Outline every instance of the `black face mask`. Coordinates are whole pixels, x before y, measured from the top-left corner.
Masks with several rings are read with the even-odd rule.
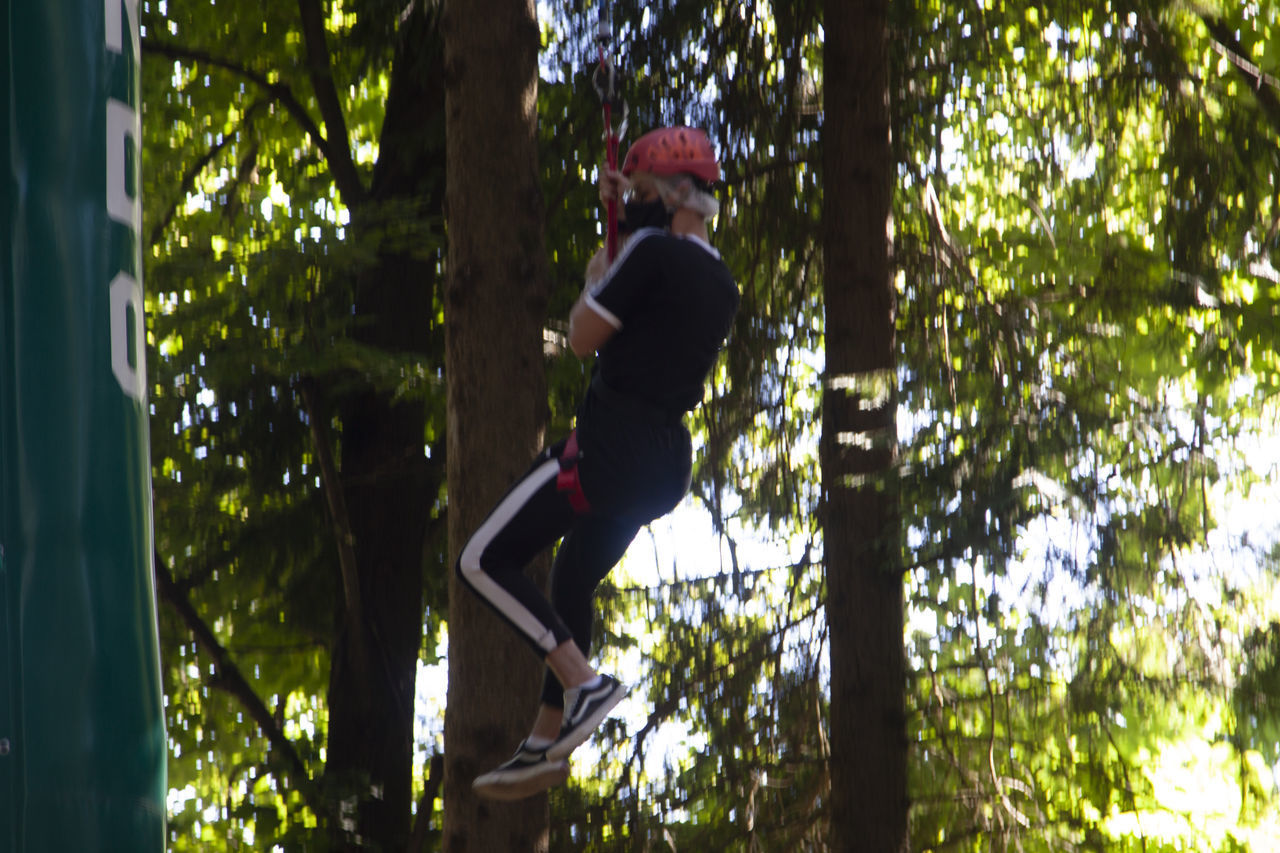
[[[641,228],[650,227],[665,229],[670,227],[673,213],[668,210],[664,202],[660,198],[649,202],[629,201],[624,204],[625,214],[625,219],[619,222],[619,231],[624,234],[632,233]]]

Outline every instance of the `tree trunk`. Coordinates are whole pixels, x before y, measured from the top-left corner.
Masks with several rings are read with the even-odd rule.
[[[444,3],[449,257],[445,300],[450,564],[493,504],[527,468],[540,446],[547,408],[541,334],[549,288],[542,234],[543,208],[537,173],[536,93],[539,34],[532,0],[480,0]],[[521,639],[451,575],[449,621],[449,688],[445,723],[444,848],[449,853],[498,853],[547,849],[548,813],[545,795],[512,804],[481,801],[472,794],[471,781],[509,756],[533,718],[542,666]],[[534,573],[544,579],[548,563],[542,561]]]
[[[826,370],[821,447],[825,508],[824,535],[828,593],[826,609],[830,635],[831,683],[831,842],[833,851],[904,851],[908,848],[907,825],[903,582],[896,481],[895,305],[890,273],[892,165],[888,108],[886,0],[861,0],[827,5],[824,59],[824,241],[826,280]]]
[[[424,457],[426,408],[420,400],[397,402],[389,391],[367,388],[341,402],[341,490],[329,502],[341,501],[336,533],[349,565],[331,660],[326,776],[329,792],[344,805],[343,817],[355,821],[354,832],[335,819],[330,829],[338,849],[404,850],[410,837],[415,679],[422,638],[424,531],[443,471]],[[419,9],[402,23],[372,190],[352,211],[352,239],[370,247],[379,234],[375,264],[357,277],[355,303],[357,340],[396,353],[427,354],[432,344],[431,318],[434,270],[404,239],[404,218],[410,215],[423,222],[441,209],[443,198],[443,132],[443,79],[436,21]],[[326,419],[324,399],[309,407],[313,418]]]

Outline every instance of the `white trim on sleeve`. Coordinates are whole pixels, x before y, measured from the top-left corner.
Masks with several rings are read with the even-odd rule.
[[[602,276],[596,281],[590,284],[587,289],[589,294],[593,295],[598,293],[609,283],[620,266],[639,243],[646,237],[665,234],[665,231],[655,228],[642,228],[630,235],[617,255]]]
[[[584,304],[596,313],[616,330],[621,330],[622,326],[621,320],[614,314],[596,300],[591,291],[587,291],[583,297]]]
[[[595,298],[613,279],[615,273],[633,250],[646,237],[665,234],[663,230],[655,228],[642,228],[631,234],[602,277],[586,287],[583,296],[584,303],[616,330],[621,330],[623,326],[621,319],[603,305]]]

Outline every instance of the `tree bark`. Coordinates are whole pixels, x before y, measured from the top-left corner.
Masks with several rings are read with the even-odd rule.
[[[447,1],[443,9],[446,85],[448,268],[445,298],[450,566],[466,540],[510,484],[526,470],[540,446],[547,412],[541,332],[545,316],[549,282],[543,244],[543,205],[538,181],[536,107],[538,28],[532,0]],[[450,853],[497,853],[548,849],[548,809],[545,795],[512,804],[479,801],[471,790],[471,780],[507,758],[532,720],[542,666],[526,645],[451,574],[449,616],[449,685],[445,723],[444,850]],[[542,559],[533,573],[544,580],[548,563]]]
[[[335,523],[339,549],[354,564],[355,584],[348,571],[331,656],[326,781],[329,794],[338,798],[355,827],[330,826],[336,849],[405,850],[411,836],[413,732],[416,671],[422,640],[424,534],[443,471],[425,455],[427,409],[421,400],[397,400],[391,392],[356,381],[361,390],[334,403],[341,418],[341,501],[330,500],[346,510],[347,528]],[[434,343],[431,322],[436,272],[404,235],[405,217],[427,222],[443,205],[443,73],[436,19],[416,6],[400,25],[377,167],[369,193],[353,193],[351,238],[370,248],[376,261],[356,276],[355,338],[393,353],[414,353],[427,359]],[[312,416],[328,418],[322,397]],[[395,181],[379,181],[380,172],[395,171]],[[313,69],[313,79],[332,81],[330,76]]]
[[[859,0],[827,5],[824,59],[824,236],[826,299],[826,374],[821,445],[824,499],[824,532],[831,669],[831,844],[833,851],[905,851],[908,847],[907,824],[903,578],[896,481],[895,301],[891,277],[891,204],[893,180],[888,101],[886,0]]]

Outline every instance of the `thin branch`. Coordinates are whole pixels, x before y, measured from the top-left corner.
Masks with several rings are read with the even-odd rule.
[[[738,580],[768,578],[773,575],[784,572],[795,578],[812,566],[822,566],[822,560],[812,560],[807,552],[795,563],[756,569],[741,569],[736,576],[732,570],[709,573],[701,573],[696,570],[694,575],[685,579],[659,580],[655,585],[616,585],[600,589],[597,594],[604,601],[612,601],[615,597],[655,594],[668,590],[673,596],[687,593],[694,595],[700,594],[709,586],[730,587]]]
[[[716,667],[703,678],[692,684],[722,681],[727,677],[730,670],[737,667],[743,672],[755,672],[755,664],[778,652],[788,632],[810,620],[818,614],[820,608],[814,608],[801,615],[793,618],[772,630],[755,637],[741,653],[734,655],[733,659]],[[645,740],[663,723],[672,717],[679,708],[679,697],[670,697],[654,707],[643,726],[632,738],[633,746],[611,794],[611,799],[617,799],[632,769],[643,757]]]
[[[1212,38],[1215,51],[1228,60],[1253,89],[1256,98],[1275,129],[1280,130],[1280,96],[1276,95],[1280,87],[1280,79],[1264,71],[1245,57],[1243,48],[1231,30],[1219,19],[1212,19],[1202,16],[1202,20]]]
[[[349,205],[356,203],[364,198],[364,190],[358,179],[353,186],[349,182],[350,176],[340,171],[340,153],[335,153],[334,148],[287,84],[271,82],[267,76],[233,60],[202,50],[169,43],[149,37],[143,40],[143,51],[172,60],[203,64],[226,71],[255,85],[269,95],[288,112],[317,147],[330,165],[337,188]],[[351,158],[348,150],[345,157]]]
[[[304,379],[299,385],[311,430],[316,455],[321,471],[321,483],[334,527],[334,533],[337,544],[347,619],[353,620],[356,627],[363,618],[363,605],[352,529],[332,450],[332,441],[324,414],[318,409],[314,380]],[[357,630],[351,634],[353,641],[359,642],[363,634]]]
[[[153,229],[149,239],[149,245],[153,247],[158,244],[164,232],[172,220],[178,208],[192,189],[196,178],[222,151],[234,138],[233,134],[225,134],[184,172],[179,190],[173,202]]]
[[[158,244],[178,209],[192,189],[196,180],[205,169],[235,138],[235,133],[225,133],[205,154],[190,165],[184,173],[179,190],[173,203],[153,229],[150,236],[149,245],[153,247]],[[255,114],[265,107],[267,101],[260,99],[250,105],[244,114],[242,125],[249,124]]]
[[[780,157],[769,161],[758,163],[750,163],[744,167],[726,171],[722,178],[721,183],[726,187],[739,187],[744,186],[755,180],[781,172],[785,172],[803,165],[811,165],[815,160],[808,156],[797,156],[795,157]]]
[[[424,792],[419,802],[410,840],[406,848],[406,853],[426,853],[427,834],[430,828],[434,802],[438,796],[443,780],[444,762],[442,753],[435,753],[430,760]]]
[[[272,749],[282,756],[296,780],[294,786],[299,791],[308,807],[318,816],[326,815],[319,792],[296,748],[258,694],[241,672],[226,649],[201,617],[156,551],[153,563],[157,589],[160,598],[172,607],[192,634],[197,644],[212,660],[214,673],[209,682],[211,686],[222,690],[238,700],[267,739]]]
[[[234,560],[232,550],[220,552],[216,558],[208,558],[199,566],[192,570],[180,581],[176,581],[177,589],[185,596],[208,580],[219,570],[230,565]]]
[[[226,202],[223,207],[223,215],[228,223],[232,223],[241,207],[240,202],[240,189],[246,183],[258,184],[258,157],[260,146],[259,141],[253,138],[248,146],[247,150],[239,162],[235,173],[224,187],[226,198]]]
[[[335,182],[348,205],[355,206],[364,198],[364,188],[358,174],[352,154],[344,115],[334,83],[331,58],[327,43],[323,13],[318,0],[298,0],[309,75],[325,127],[330,148],[327,155]]]

